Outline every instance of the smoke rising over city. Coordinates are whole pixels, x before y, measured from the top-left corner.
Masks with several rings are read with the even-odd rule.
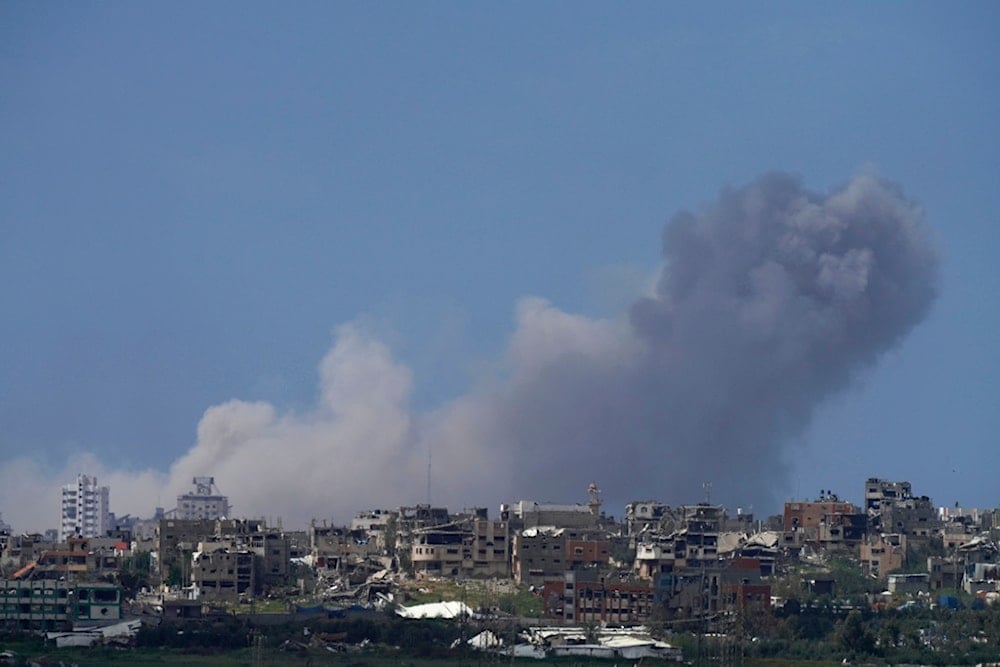
[[[568,315],[535,300],[522,304],[510,360],[513,370],[510,383],[490,395],[469,398],[446,415],[445,423],[468,410],[479,416],[463,420],[475,426],[450,442],[456,461],[470,442],[478,443],[512,472],[504,487],[555,499],[579,497],[583,480],[598,476],[603,486],[676,503],[700,500],[703,481],[712,481],[721,499],[769,507],[770,493],[784,490],[786,450],[803,431],[816,407],[875,363],[925,317],[934,298],[937,257],[920,220],[920,210],[893,185],[863,174],[827,197],[806,191],[795,177],[768,174],[745,188],[724,191],[716,202],[695,213],[677,213],[664,230],[664,267],[653,294],[634,303],[627,323],[596,322]]]
[[[213,475],[240,515],[282,517],[287,525],[300,525],[315,517],[344,519],[360,508],[426,502],[430,466],[432,502],[456,507],[524,498],[558,502],[581,501],[586,484],[594,478],[614,497],[656,498],[672,504],[701,500],[703,482],[712,481],[718,501],[748,503],[767,509],[788,486],[786,464],[818,405],[847,389],[926,317],[936,294],[938,256],[918,207],[895,185],[867,173],[827,195],[808,191],[796,177],[771,173],[744,187],[724,190],[717,200],[695,211],[676,213],[663,230],[663,265],[651,293],[639,297],[622,319],[597,319],[565,312],[541,298],[527,296],[516,305],[516,330],[507,347],[501,377],[424,414],[410,407],[415,384],[435,380],[417,377],[359,323],[341,325],[319,368],[318,403],[306,412],[283,412],[268,403],[234,400],[207,409],[198,426],[196,444],[164,473],[144,471],[141,484],[117,485],[114,480],[130,475],[89,459],[91,470],[66,469],[54,475],[23,463],[3,473],[2,507],[10,508],[7,520],[42,528],[55,522],[58,485],[83,472],[111,478],[113,510],[148,516],[158,498],[166,505],[198,475]],[[26,485],[52,485],[51,505],[15,513],[17,495]]]

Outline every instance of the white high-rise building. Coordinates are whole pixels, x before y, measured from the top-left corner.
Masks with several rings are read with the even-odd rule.
[[[79,474],[75,483],[63,485],[61,495],[61,515],[59,539],[63,541],[73,536],[90,537],[102,536],[112,527],[109,508],[109,486],[98,486],[96,477]]]

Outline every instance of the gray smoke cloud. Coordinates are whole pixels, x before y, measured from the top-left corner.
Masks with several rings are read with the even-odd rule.
[[[569,316],[538,302],[523,304],[512,356],[515,371],[509,385],[457,409],[487,412],[485,426],[467,439],[491,443],[511,464],[510,487],[552,498],[580,498],[584,481],[593,478],[622,498],[653,497],[673,502],[693,502],[702,498],[702,483],[711,480],[719,500],[769,507],[788,482],[786,450],[803,432],[818,405],[850,384],[926,316],[935,296],[938,256],[922,223],[920,209],[894,185],[871,175],[860,175],[829,196],[807,191],[796,177],[772,173],[742,188],[723,191],[718,200],[697,213],[679,212],[666,226],[663,239],[665,263],[653,294],[634,303],[627,323],[595,322]]]
[[[764,508],[786,489],[788,454],[797,445],[815,409],[833,394],[846,390],[926,316],[935,296],[938,256],[918,209],[895,185],[865,173],[828,195],[811,192],[792,176],[773,173],[742,188],[723,191],[717,201],[694,213],[679,213],[664,227],[664,264],[652,293],[635,302],[627,318],[602,320],[564,312],[541,298],[527,297],[517,305],[517,324],[498,377],[426,415],[415,412],[410,403],[415,378],[381,341],[356,322],[338,327],[333,345],[320,364],[318,402],[308,411],[283,413],[268,403],[235,400],[207,409],[199,425],[197,443],[166,472],[113,470],[86,456],[87,471],[71,464],[62,471],[45,471],[35,464],[17,460],[0,472],[0,506],[8,508],[7,521],[41,527],[55,524],[59,486],[84,471],[112,481],[112,509],[147,516],[155,498],[166,505],[198,475],[213,475],[242,516],[283,517],[286,525],[303,525],[312,517],[344,520],[359,509],[426,502],[428,453],[433,457],[433,502],[458,508],[524,498],[562,502],[581,501],[587,483],[596,479],[611,498],[657,498],[673,504],[701,500],[703,481],[713,482],[713,499]],[[18,503],[16,494],[27,488],[53,505]]]

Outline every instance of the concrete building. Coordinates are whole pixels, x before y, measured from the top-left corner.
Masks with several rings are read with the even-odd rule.
[[[373,536],[385,530],[388,524],[398,516],[398,512],[390,510],[375,509],[358,512],[352,520],[350,527],[352,531],[362,530]]]
[[[667,535],[653,533],[645,535],[636,546],[636,555],[633,570],[640,578],[656,580],[659,575],[682,569],[698,567],[715,563],[720,557],[719,544],[720,531],[726,512],[721,506],[701,504],[681,507],[682,518],[679,528]]]
[[[634,501],[626,505],[624,523],[624,534],[634,539],[645,532],[669,533],[679,526],[683,514],[678,510],[674,510],[668,505],[657,501],[648,500],[644,501]]]
[[[901,568],[906,562],[907,535],[903,534],[872,534],[859,547],[859,557],[862,573],[868,576],[884,581],[891,571]]]
[[[736,558],[727,561],[720,580],[720,608],[723,612],[739,614],[753,614],[770,613],[771,586],[761,578],[762,564],[755,558]]]
[[[362,533],[366,542],[372,545],[377,553],[394,556],[398,547],[399,537],[398,529],[400,512],[396,510],[376,509],[358,512],[351,522],[350,527],[352,534]]]
[[[122,593],[119,587],[106,583],[76,583],[52,579],[36,579],[32,580],[0,580],[0,627],[13,630],[67,630],[77,625],[95,624],[122,619]]]
[[[500,518],[510,522],[512,530],[541,527],[574,528],[597,528],[602,520],[600,514],[595,514],[592,504],[572,504],[566,505],[542,503],[526,500],[522,500],[510,505],[501,505]]]
[[[101,536],[112,527],[109,503],[109,486],[99,486],[96,477],[79,474],[75,483],[64,485],[61,490],[61,498],[60,541],[64,541],[71,537],[96,537]]]
[[[869,477],[865,485],[865,510],[868,515],[871,528],[882,532],[905,534],[912,539],[924,541],[941,530],[944,524],[930,499],[926,496],[914,496],[910,482],[896,482]]]
[[[584,530],[565,528],[537,527],[524,529],[515,533],[512,546],[512,569],[516,583],[541,586],[545,581],[562,577],[566,571],[575,570],[608,568],[610,556],[610,540],[605,532],[597,530]]]
[[[56,548],[56,542],[45,540],[40,534],[21,534],[9,536],[4,545],[3,550],[0,554],[0,572],[5,575],[9,575],[36,560],[44,550]]]
[[[842,501],[834,494],[827,492],[823,496],[812,502],[785,502],[782,521],[783,535],[783,543],[784,547],[797,548],[809,542],[818,542],[830,547],[839,544],[855,545],[860,543],[867,533],[868,523],[868,515],[849,502]]]
[[[214,481],[214,477],[193,477],[194,491],[177,496],[176,518],[183,520],[215,519],[226,518],[231,514],[231,507],[228,497],[221,494]]]
[[[259,590],[256,574],[258,559],[253,551],[237,547],[235,543],[228,541],[200,543],[192,556],[191,571],[191,582],[198,590],[201,598],[207,601],[230,602],[238,602],[241,596],[254,597]]]
[[[339,572],[344,558],[349,551],[351,543],[348,536],[350,531],[345,527],[317,525],[314,520],[309,529],[310,553],[310,562],[317,571]]]
[[[648,582],[623,581],[610,579],[597,570],[573,570],[565,572],[562,579],[547,581],[541,594],[546,601],[546,614],[572,623],[603,623],[615,625],[635,625],[647,621],[657,604],[655,591]]]
[[[887,506],[899,500],[912,497],[912,485],[908,482],[898,482],[874,478],[869,478],[865,483],[865,510],[871,516],[877,516]]]
[[[489,520],[485,509],[477,509],[466,515],[455,515],[449,524],[414,530],[410,551],[411,562],[415,573],[419,575],[454,577],[458,576],[475,577],[509,576],[509,533],[508,522],[504,520]]]
[[[888,575],[888,581],[887,590],[893,594],[914,594],[925,593],[929,591],[930,583],[930,575],[927,573],[897,573]]]
[[[160,520],[156,533],[156,546],[155,553],[158,571],[161,579],[165,584],[169,579],[175,584],[185,583],[189,577],[185,570],[188,556],[195,551],[199,542],[205,541],[216,534],[216,520],[182,520],[165,518]]]
[[[840,500],[835,494],[829,494],[811,502],[788,502],[784,504],[783,521],[783,531],[790,532],[798,529],[811,528],[818,529],[821,523],[829,522],[831,517],[857,514],[858,510],[852,503]]]
[[[397,512],[398,532],[403,535],[418,529],[443,525],[450,522],[450,515],[446,507],[433,507],[427,504],[419,504],[414,506],[400,507]]]
[[[762,575],[773,573],[779,538],[779,533],[759,533],[751,537],[721,531],[727,525],[725,509],[721,507],[705,503],[681,507],[681,524],[669,534],[645,533],[637,543],[633,572],[637,578],[649,582],[666,611],[668,618],[689,618],[725,612],[737,612],[752,604],[766,607],[770,600],[770,587],[761,580]]]
[[[964,574],[964,561],[957,556],[949,556],[943,557],[931,556],[926,559],[929,576],[929,587],[932,592],[944,590],[956,589],[961,586]]]

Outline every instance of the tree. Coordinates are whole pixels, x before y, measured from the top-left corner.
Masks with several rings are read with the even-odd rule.
[[[839,643],[850,652],[858,654],[868,654],[874,651],[874,638],[865,626],[859,610],[853,610],[847,616],[839,629],[837,636]]]
[[[900,624],[896,619],[888,618],[882,622],[879,632],[879,642],[881,646],[895,648],[900,645],[902,636],[902,630]]]
[[[134,599],[141,588],[150,586],[149,578],[151,557],[149,552],[138,552],[125,559],[117,575],[117,581],[124,589],[126,597]]]

